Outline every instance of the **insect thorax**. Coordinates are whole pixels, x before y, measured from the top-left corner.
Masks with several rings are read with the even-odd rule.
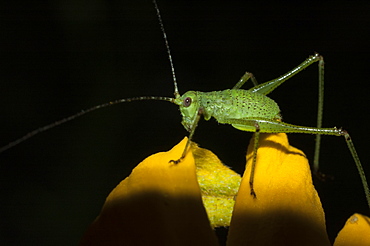
[[[229,90],[210,92],[198,92],[199,106],[203,108],[204,113],[204,117],[207,121],[210,117],[214,117],[219,123],[228,123],[227,119],[257,118],[274,119],[279,119],[280,110],[276,102],[262,94],[240,89],[227,89]]]

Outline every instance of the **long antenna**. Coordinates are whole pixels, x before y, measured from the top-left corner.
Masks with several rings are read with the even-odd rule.
[[[124,99],[120,99],[113,101],[101,104],[79,112],[75,114],[52,123],[36,129],[17,139],[0,148],[0,154],[5,151],[17,145],[38,134],[46,131],[50,129],[77,118],[93,111],[110,106],[121,103],[134,101],[151,100],[169,101],[170,102],[175,103],[175,99],[173,98],[166,97],[146,96],[140,96],[142,97],[137,97]]]
[[[180,96],[178,89],[177,82],[176,78],[175,71],[171,54],[169,44],[165,30],[162,20],[159,8],[157,4],[156,0],[153,0],[153,3],[155,7],[157,14],[158,19],[163,36],[165,44],[167,50],[168,58],[170,62],[171,69],[174,85],[174,94],[175,98],[179,98]]]

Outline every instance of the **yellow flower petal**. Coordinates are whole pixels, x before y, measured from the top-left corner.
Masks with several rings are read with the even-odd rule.
[[[206,149],[200,148],[194,143],[192,145],[192,150],[195,160],[197,177],[201,190],[202,197],[212,228],[221,227],[226,227],[230,225],[231,217],[235,201],[234,199],[238,191],[241,179],[240,175],[235,172],[223,164],[214,153]]]
[[[228,245],[297,245],[330,245],[326,231],[324,214],[319,197],[313,186],[309,164],[303,152],[289,145],[286,134],[261,134],[259,145],[254,181],[254,186],[257,198],[253,198],[250,194],[250,188],[249,181],[253,151],[253,142],[249,146],[247,157],[247,165],[237,197],[228,237]]]
[[[334,246],[370,246],[370,218],[366,216],[356,213],[349,218],[343,228],[339,233],[334,243]]]
[[[147,158],[134,169],[131,174],[116,187],[107,198],[100,214],[88,229],[79,245],[217,245],[217,239],[210,226],[208,218],[202,203],[199,185],[197,181],[193,156],[190,151],[185,158],[178,165],[169,163],[169,161],[178,159],[183,152],[187,138],[168,152],[157,153]]]

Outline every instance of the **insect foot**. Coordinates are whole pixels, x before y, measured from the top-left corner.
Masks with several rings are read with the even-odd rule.
[[[250,190],[250,195],[253,196],[254,199],[256,199],[256,194],[253,187],[253,183],[251,182],[250,182],[250,188],[251,192]]]
[[[176,164],[180,163],[183,158],[181,158],[177,160],[170,160],[169,163],[172,163],[176,165]]]
[[[334,176],[331,176],[333,175],[323,173],[318,170],[317,171],[313,171],[313,173],[317,179],[323,182],[329,181],[333,181],[334,180]]]

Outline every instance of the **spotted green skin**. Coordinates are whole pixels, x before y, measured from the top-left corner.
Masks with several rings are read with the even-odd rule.
[[[231,119],[247,119],[260,118],[277,120],[281,120],[279,107],[277,103],[265,95],[247,90],[239,89],[228,89],[221,91],[206,92],[192,91],[188,91],[178,99],[177,99],[180,106],[180,110],[183,118],[182,123],[187,130],[190,131],[193,125],[199,110],[207,121],[213,116],[220,124],[229,124]],[[246,129],[245,125],[232,124],[236,129],[244,130],[255,131],[255,127]],[[191,102],[190,106],[183,105],[186,98],[191,98]]]

